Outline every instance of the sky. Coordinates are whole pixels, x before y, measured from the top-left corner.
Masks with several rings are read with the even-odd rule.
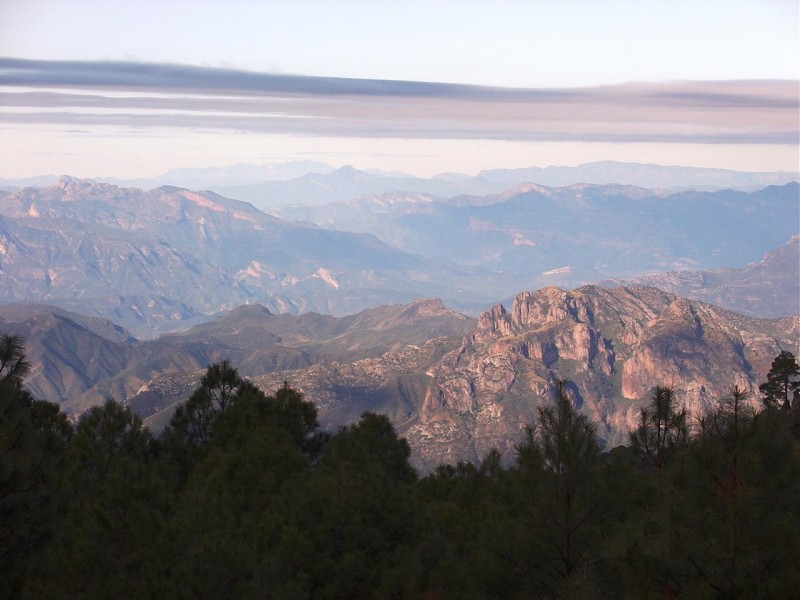
[[[0,179],[47,174],[123,178],[155,176],[171,168],[307,160],[429,175],[448,170],[470,174],[489,168],[580,164],[601,159],[760,171],[797,170],[800,159],[800,17],[797,0],[659,1],[655,0],[481,1],[256,1],[0,0]]]

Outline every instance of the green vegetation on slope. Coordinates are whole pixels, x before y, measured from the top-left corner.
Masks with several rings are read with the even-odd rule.
[[[320,431],[314,406],[286,384],[267,397],[224,362],[210,366],[198,389],[156,438],[128,408],[112,401],[87,411],[73,428],[53,405],[33,400],[21,387],[21,340],[2,338],[0,346],[9,349],[0,373],[0,594],[12,598],[579,598],[789,598],[800,586],[800,405],[784,409],[770,403],[758,414],[749,413],[738,388],[700,419],[691,436],[667,389],[657,387],[629,446],[601,453],[594,426],[576,408],[567,385],[556,381],[556,396],[527,427],[514,464],[504,467],[497,452],[490,452],[480,464],[443,465],[422,479],[410,466],[410,449],[385,416],[368,413],[332,435]]]

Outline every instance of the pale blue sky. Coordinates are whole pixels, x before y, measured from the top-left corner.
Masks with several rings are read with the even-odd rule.
[[[369,0],[312,1],[104,0],[1,0],[0,55],[43,59],[134,60],[177,63],[326,76],[456,82],[520,87],[592,85],[630,81],[692,79],[765,79],[798,77],[798,4],[797,0],[653,1],[644,0],[484,1],[391,1]]]
[[[427,81],[530,88],[593,87],[630,82],[652,82],[675,86],[674,94],[686,94],[685,82],[735,80],[794,80],[800,76],[797,0],[659,1],[438,1],[241,1],[0,0],[0,57],[57,60],[126,61],[176,64],[312,76]],[[738,129],[722,128],[707,108],[709,121],[683,110],[662,127],[673,137],[666,141],[655,128],[661,121],[648,114],[649,129],[611,119],[617,130],[634,133],[624,140],[592,125],[599,117],[595,99],[592,110],[548,116],[550,124],[560,119],[574,123],[557,132],[553,127],[516,137],[514,126],[530,129],[531,112],[519,112],[517,125],[500,127],[490,108],[480,135],[474,134],[481,112],[455,110],[462,123],[434,127],[432,117],[444,113],[425,106],[425,120],[418,121],[420,107],[398,103],[390,114],[362,103],[359,110],[381,117],[352,131],[231,126],[230,112],[224,125],[204,128],[197,122],[177,126],[166,119],[176,107],[158,107],[159,120],[106,118],[115,108],[98,109],[93,118],[59,117],[65,109],[59,100],[43,118],[44,110],[16,106],[2,93],[4,74],[0,70],[0,177],[69,172],[81,176],[146,176],[177,166],[219,166],[233,162],[315,158],[338,164],[397,169],[429,174],[442,170],[473,172],[481,168],[575,163],[606,159],[773,170],[797,168],[797,143],[777,135],[795,124],[786,114],[786,88],[781,89],[782,112],[770,113],[771,100],[748,115],[737,111]],[[340,103],[317,118],[339,119],[347,107]],[[424,126],[442,136],[401,133]],[[747,139],[743,133],[750,118],[759,139]],[[131,106],[124,106],[125,115],[137,114]],[[32,86],[24,90],[44,91],[52,88]]]

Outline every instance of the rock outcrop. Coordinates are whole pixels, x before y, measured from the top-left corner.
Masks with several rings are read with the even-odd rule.
[[[221,318],[186,331],[139,343],[120,327],[50,307],[6,306],[0,310],[0,329],[25,336],[34,368],[29,380],[32,392],[63,403],[65,410],[77,413],[109,396],[128,402],[155,430],[165,425],[176,405],[189,397],[209,363],[227,358],[268,394],[287,381],[317,405],[323,425],[330,429],[355,421],[365,409],[387,414],[412,447],[414,464],[425,470],[444,462],[478,461],[494,447],[510,460],[524,426],[536,420],[537,408],[551,399],[555,379],[566,379],[578,406],[597,424],[599,436],[610,446],[626,441],[655,385],[674,386],[677,398],[694,415],[719,402],[734,384],[751,392],[750,401],[757,405],[757,385],[765,380],[773,358],[784,348],[800,355],[800,316],[766,320],[747,317],[649,287],[606,289],[590,286],[571,291],[552,288],[518,294],[509,309],[498,304],[474,320],[449,310],[438,300],[421,300],[405,305],[379,307],[341,318],[317,314],[277,315],[258,305],[242,306]]]
[[[783,347],[797,352],[800,330],[800,317],[771,320],[752,319],[651,288],[619,288],[611,290],[588,286],[570,292],[552,288],[518,294],[509,311],[499,304],[481,315],[475,330],[431,369],[431,379],[417,417],[402,429],[415,451],[417,464],[431,466],[446,456],[453,460],[478,460],[494,447],[510,458],[523,426],[535,419],[536,409],[552,395],[554,379],[567,379],[577,404],[597,423],[600,436],[610,445],[625,441],[654,385],[673,386],[680,401],[693,415],[702,412],[725,396],[733,384],[755,393],[759,382],[764,381],[772,359]]]

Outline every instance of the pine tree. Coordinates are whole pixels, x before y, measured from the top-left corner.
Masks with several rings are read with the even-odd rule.
[[[788,411],[791,407],[791,396],[800,392],[800,368],[793,353],[786,351],[782,351],[773,361],[765,383],[761,384],[759,388],[763,395],[763,402],[767,408],[773,408],[779,406],[781,410]]]
[[[673,389],[669,387],[657,386],[652,393],[650,405],[642,409],[640,415],[640,425],[630,435],[631,444],[638,454],[653,464],[660,472],[666,464],[670,451],[675,447],[685,445],[688,441],[688,435],[687,414],[685,409],[676,410],[676,401]]]
[[[569,389],[570,382],[556,379],[554,400],[552,404],[538,409],[538,417],[535,424],[526,428],[526,437],[518,449],[518,462],[521,468],[542,469],[539,476],[528,477],[532,488],[529,497],[533,504],[531,513],[536,521],[538,539],[531,545],[529,562],[531,586],[543,595],[578,594],[578,581],[591,542],[592,518],[597,508],[594,480],[595,469],[599,463],[600,451],[595,425],[576,408]]]
[[[22,337],[17,335],[11,335],[4,333],[0,333],[0,381],[4,381],[20,385],[23,378],[28,374],[30,367],[24,348],[24,341]]]

